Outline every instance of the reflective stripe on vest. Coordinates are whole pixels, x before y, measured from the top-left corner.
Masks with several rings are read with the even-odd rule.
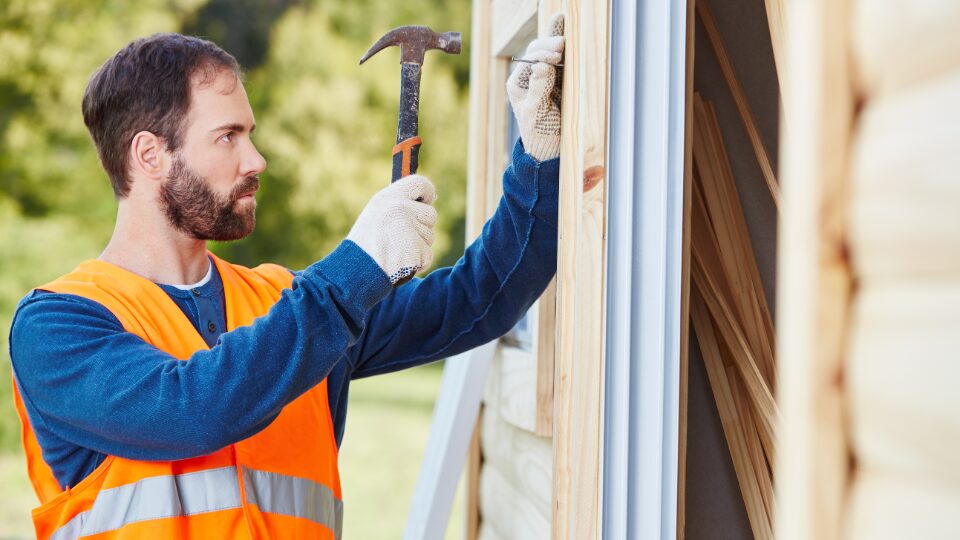
[[[147,520],[186,516],[216,511],[241,508],[242,501],[235,467],[222,467],[195,472],[146,478],[134,483],[103,490],[98,493],[92,508],[77,515],[61,527],[51,536],[51,540],[71,540],[118,529],[128,524]],[[341,536],[343,504],[328,487],[308,479],[242,467],[246,495],[249,503],[257,505],[261,511],[306,519],[329,528],[338,540]]]

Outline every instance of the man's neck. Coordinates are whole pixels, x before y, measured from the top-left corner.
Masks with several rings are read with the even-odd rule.
[[[157,283],[166,284],[196,283],[204,277],[209,269],[206,241],[192,238],[173,228],[162,214],[150,212],[138,212],[132,206],[120,202],[115,229],[110,241],[98,259],[115,265]]]

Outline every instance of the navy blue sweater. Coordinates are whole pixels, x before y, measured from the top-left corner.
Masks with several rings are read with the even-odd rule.
[[[251,325],[226,332],[222,283],[214,267],[212,280],[190,292],[162,285],[212,348],[195,353],[183,363],[125,331],[117,319],[99,303],[71,295],[34,290],[19,303],[10,333],[10,352],[16,382],[45,459],[62,487],[75,486],[110,454],[137,460],[174,460],[203,455],[253,435],[271,423],[285,405],[326,378],[338,446],[343,437],[349,380],[405,369],[458,354],[504,334],[518,321],[547,285],[556,270],[558,184],[559,159],[538,163],[518,143],[503,179],[504,194],[494,215],[457,263],[394,289],[378,265],[353,242],[344,241],[328,256],[295,275],[293,284],[270,311]]]

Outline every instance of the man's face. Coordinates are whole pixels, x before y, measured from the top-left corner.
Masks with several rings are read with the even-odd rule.
[[[241,239],[254,230],[256,202],[254,194],[259,187],[259,175],[267,165],[254,146],[250,137],[255,127],[254,118],[244,88],[234,74],[228,70],[220,70],[214,80],[199,84],[193,81],[191,106],[187,117],[182,146],[172,156],[172,163],[165,182],[160,187],[160,203],[172,226],[196,239],[225,241]]]

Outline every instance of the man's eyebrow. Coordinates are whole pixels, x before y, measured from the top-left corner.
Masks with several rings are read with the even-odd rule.
[[[211,133],[215,132],[224,131],[230,131],[242,133],[246,131],[246,126],[239,123],[229,123],[220,126],[211,130]],[[256,124],[253,124],[250,129],[251,134],[256,128]]]

